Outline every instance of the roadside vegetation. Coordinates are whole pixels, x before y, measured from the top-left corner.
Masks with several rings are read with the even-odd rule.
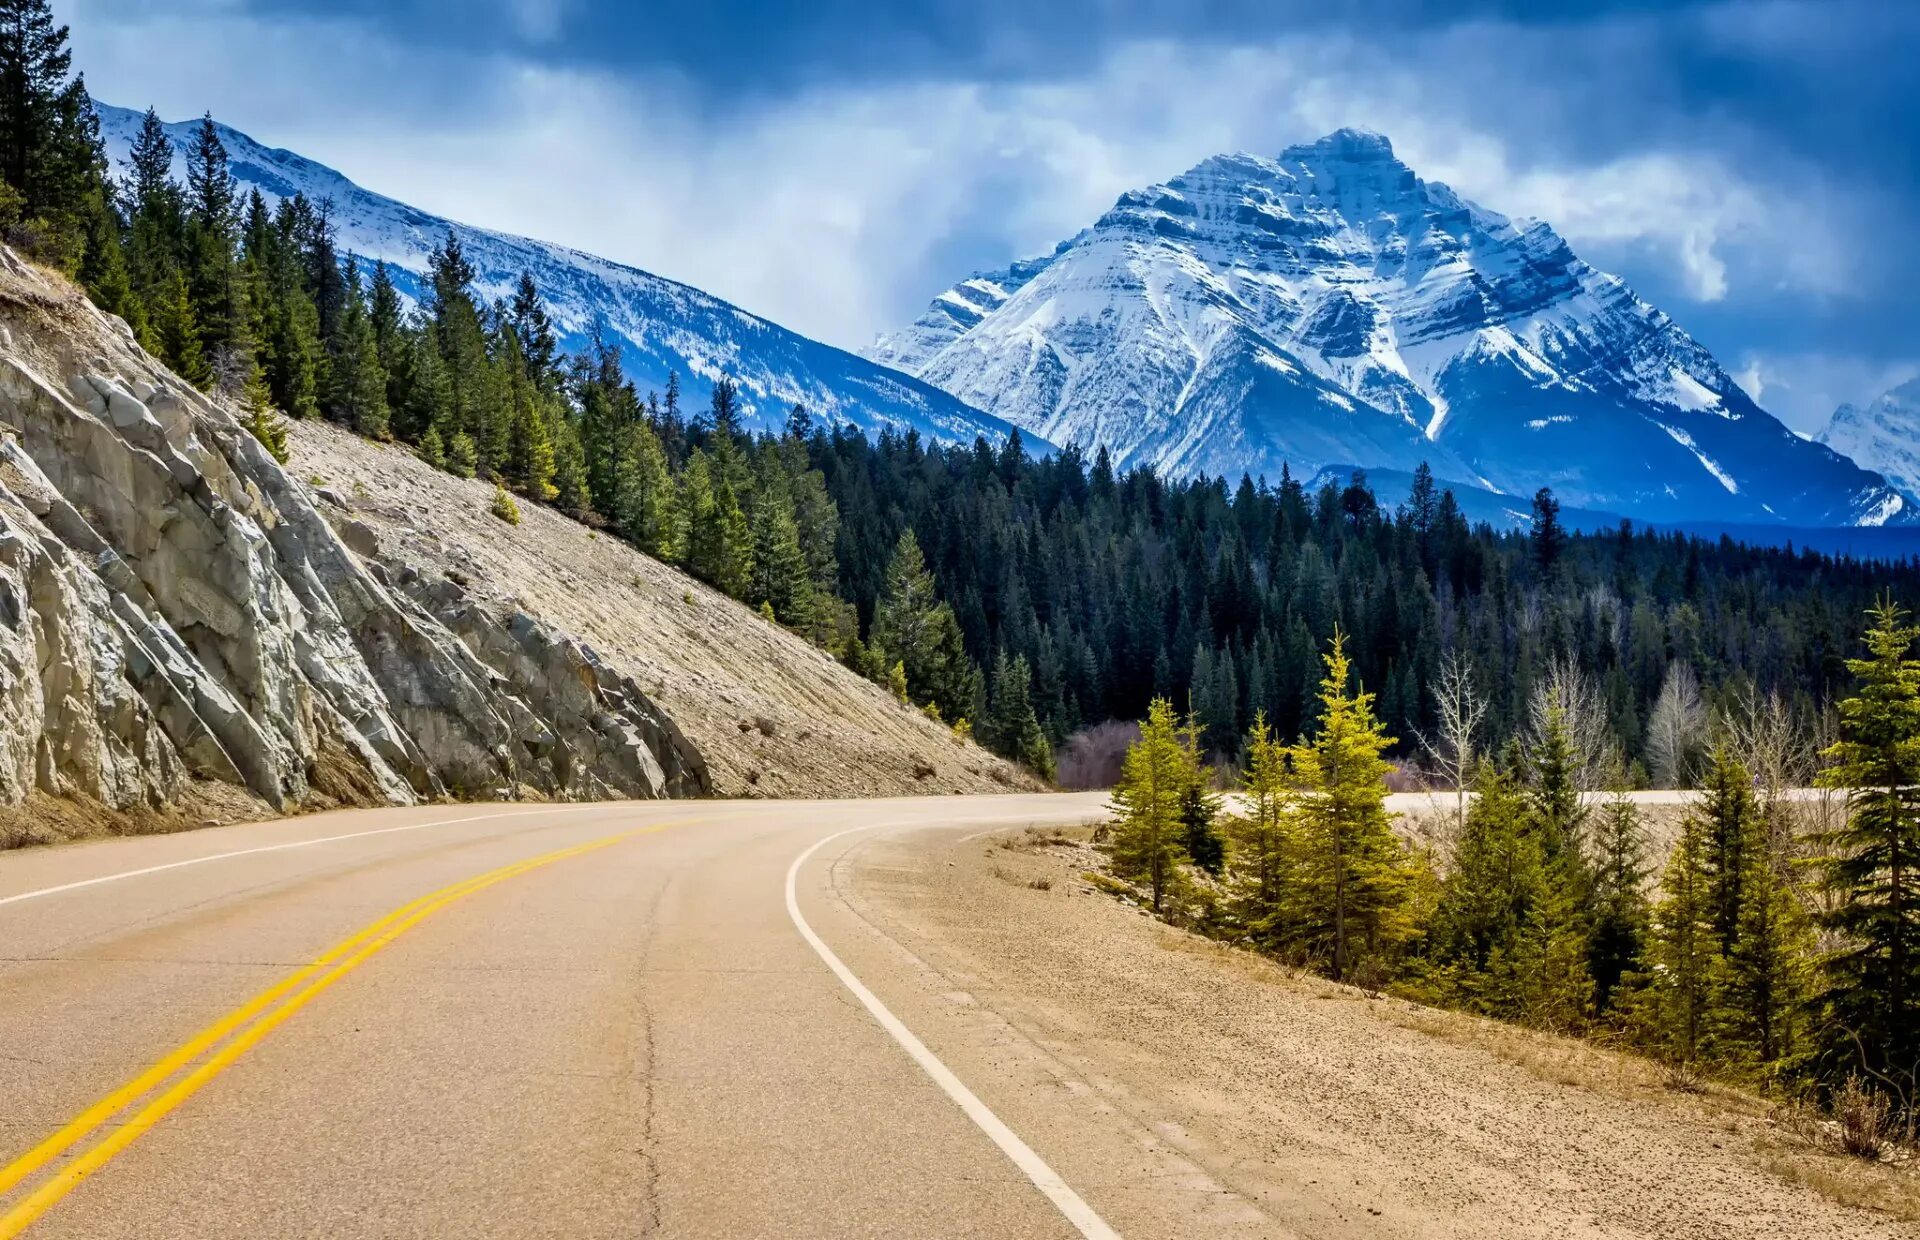
[[[1679,786],[1706,742],[1705,723],[1765,687],[1805,729],[1845,685],[1840,653],[1877,587],[1920,585],[1916,570],[1631,528],[1589,535],[1564,530],[1553,495],[1540,492],[1528,534],[1476,527],[1424,468],[1402,504],[1385,504],[1361,477],[1310,485],[1297,478],[1168,480],[1073,450],[1036,458],[1018,441],[931,446],[913,434],[866,435],[807,413],[751,410],[724,375],[693,396],[672,373],[646,391],[592,332],[562,340],[530,275],[508,290],[482,289],[455,236],[444,238],[422,280],[339,251],[329,203],[240,193],[216,126],[204,120],[187,146],[185,183],[173,178],[175,145],[151,112],[124,168],[109,168],[91,103],[45,0],[22,0],[6,9],[0,76],[18,88],[0,117],[0,237],[73,278],[188,382],[227,394],[268,451],[284,456],[286,419],[324,418],[535,503],[552,505],[710,583],[809,639],[906,701],[1045,775],[1068,742],[1111,741],[1111,721],[1143,718],[1154,697],[1190,704],[1201,753],[1242,764],[1258,716],[1283,738],[1300,734],[1317,714],[1318,657],[1337,629],[1403,766],[1444,723],[1448,677],[1478,687],[1478,743],[1497,751],[1538,731],[1532,703],[1577,681],[1591,697],[1568,720],[1577,754],[1604,740],[1632,786]]]
[[[1838,704],[1833,734],[1823,746],[1796,732],[1777,698],[1736,703],[1705,723],[1707,746],[1683,769],[1694,790],[1668,855],[1654,858],[1634,803],[1605,791],[1624,782],[1618,752],[1584,748],[1592,696],[1578,684],[1540,693],[1525,733],[1495,751],[1479,748],[1472,695],[1455,702],[1461,731],[1434,746],[1465,757],[1453,828],[1439,847],[1410,847],[1388,822],[1388,737],[1371,694],[1359,688],[1342,634],[1324,655],[1316,716],[1299,740],[1283,744],[1261,716],[1245,736],[1233,809],[1224,810],[1198,740],[1200,725],[1157,698],[1124,761],[1107,845],[1112,873],[1143,903],[1171,921],[1341,981],[1425,1003],[1637,1050],[1656,1061],[1669,1087],[1694,1091],[1715,1080],[1761,1091],[1820,1145],[1860,1157],[1912,1163],[1920,1113],[1920,662],[1912,653],[1920,632],[1890,600],[1871,609],[1863,656],[1846,661],[1855,686]],[[1817,782],[1829,798],[1790,795],[1798,785]]]

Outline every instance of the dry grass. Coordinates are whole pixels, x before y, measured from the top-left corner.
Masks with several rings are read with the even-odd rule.
[[[1792,1142],[1763,1142],[1755,1151],[1763,1167],[1787,1182],[1809,1188],[1841,1204],[1883,1212],[1902,1221],[1920,1223],[1920,1178],[1912,1170],[1808,1148],[1797,1140]]]

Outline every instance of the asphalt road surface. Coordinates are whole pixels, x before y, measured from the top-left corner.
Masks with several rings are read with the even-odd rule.
[[[931,845],[995,826],[1089,821],[1102,796],[1012,796],[847,803],[671,803],[427,808],[355,812],[0,855],[0,1161],[0,1237],[128,1237],[1076,1236],[1112,1234],[1091,1196],[1057,1177],[1045,1155],[1074,1133],[1014,1134],[970,1088],[994,1072],[991,1046],[935,1056],[887,1003],[913,984],[913,960],[832,894],[832,861],[870,839],[925,832]]]
[[[0,1237],[165,1237],[1106,1236],[1195,1234],[1194,1195],[1169,1192],[1180,1175],[1144,1152],[1139,1132],[1030,1062],[1051,1052],[970,1015],[964,978],[944,978],[912,954],[912,924],[881,925],[835,890],[834,865],[856,853],[924,870],[971,836],[1029,824],[1079,824],[1103,815],[1104,795],[1081,794],[870,801],[453,806],[338,813],[243,826],[0,854]],[[1124,1028],[1087,1033],[1124,1050]]]

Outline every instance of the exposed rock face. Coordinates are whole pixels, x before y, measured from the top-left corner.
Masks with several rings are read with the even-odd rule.
[[[444,794],[480,799],[532,790],[553,798],[696,796],[708,788],[702,757],[634,684],[608,672],[590,649],[525,617],[502,616],[415,583],[390,581],[327,524],[306,486],[289,476],[223,406],[188,387],[140,352],[122,323],[96,312],[75,290],[0,251],[0,806],[17,805],[32,793],[90,797],[118,810],[164,805],[195,779],[237,784],[277,809],[318,801],[403,803]]]

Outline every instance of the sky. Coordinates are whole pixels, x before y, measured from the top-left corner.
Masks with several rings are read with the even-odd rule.
[[[643,5],[594,0],[54,0],[95,96],[177,120],[207,113],[269,145],[294,149],[377,191],[463,222],[559,241],[692,284],[809,335],[851,349],[914,317],[934,294],[969,273],[1042,251],[1093,222],[1123,190],[1165,180],[1219,151],[1271,153],[1348,124],[1385,133],[1414,170],[1495,211],[1548,220],[1594,265],[1617,273],[1706,344],[1752,394],[1795,429],[1816,431],[1840,400],[1866,400],[1920,372],[1920,73],[1920,0],[1454,0],[936,0],[671,0]]]

